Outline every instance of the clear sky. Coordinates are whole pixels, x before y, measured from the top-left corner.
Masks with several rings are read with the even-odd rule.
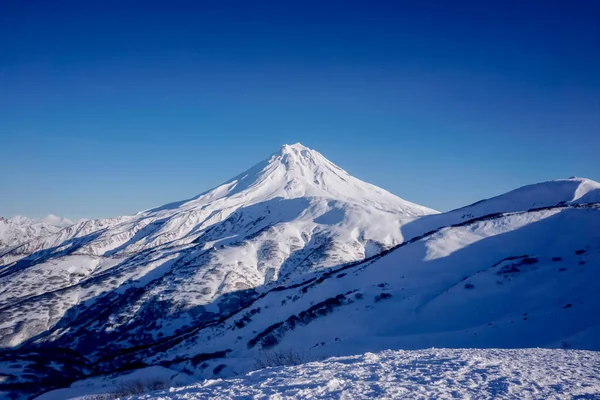
[[[318,151],[355,176],[382,187],[406,199],[444,211],[533,182],[577,175],[600,180],[600,1],[376,1],[306,0],[208,1],[0,1],[0,215],[21,214],[36,217],[51,213],[72,218],[103,217],[127,214],[196,195],[232,177],[265,158],[285,143],[299,142]]]

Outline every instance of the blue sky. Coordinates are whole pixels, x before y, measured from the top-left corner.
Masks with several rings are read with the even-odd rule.
[[[21,214],[36,217],[51,213],[73,218],[104,217],[130,213],[193,196],[236,175],[276,151],[281,144],[299,142],[317,150],[353,175],[382,187],[406,199],[445,211],[532,182],[577,175],[600,181],[600,4],[596,1],[500,1],[494,2],[310,1],[86,2],[82,1],[16,2],[0,0],[0,163],[0,215]]]

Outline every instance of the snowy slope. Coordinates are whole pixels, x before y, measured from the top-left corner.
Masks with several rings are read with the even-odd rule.
[[[529,209],[546,207],[563,204],[576,204],[600,202],[600,183],[588,179],[573,177],[566,179],[556,180],[529,185],[514,190],[496,197],[480,201],[472,205],[458,209],[457,211],[467,211],[474,214],[486,215],[498,212],[503,212],[520,211]]]
[[[291,348],[314,357],[358,353],[392,348],[463,347],[566,347],[600,350],[600,298],[598,282],[600,275],[600,210],[597,205],[563,206],[527,212],[509,213],[487,217],[445,228],[416,239],[392,251],[364,262],[347,265],[301,284],[272,291],[232,316],[190,334],[184,340],[147,349],[145,362],[194,370],[199,376],[227,376],[250,370],[254,360],[262,349],[285,350]],[[128,362],[130,356],[124,355],[110,362]],[[199,353],[205,355],[202,363],[195,362]]]
[[[584,178],[571,177],[571,178],[542,182],[522,187],[489,199],[485,199],[464,207],[441,214],[433,215],[418,220],[413,224],[402,227],[403,235],[408,239],[440,227],[458,223],[487,215],[505,212],[515,212],[566,204],[580,204],[600,202],[600,183]]]
[[[511,350],[485,349],[431,349],[416,351],[386,351],[355,356],[334,358],[297,366],[272,368],[256,371],[243,376],[229,379],[210,379],[192,385],[141,395],[137,399],[263,399],[271,398],[282,399],[448,399],[454,398],[467,399],[600,399],[600,352],[535,349]]]
[[[354,178],[315,151],[298,144],[284,146],[268,159],[220,186],[189,200],[170,204],[136,214],[112,219],[83,221],[51,235],[27,242],[0,255],[0,345],[15,346],[35,337],[38,343],[52,341],[57,345],[73,346],[84,353],[109,345],[114,348],[142,345],[179,332],[221,314],[274,285],[294,281],[305,274],[371,256],[402,242],[401,226],[418,217],[436,212],[403,200],[379,188]]]

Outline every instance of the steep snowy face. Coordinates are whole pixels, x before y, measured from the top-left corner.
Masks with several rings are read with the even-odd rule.
[[[384,190],[354,178],[314,150],[297,144],[284,146],[269,158],[222,185],[191,199],[144,211],[132,216],[79,222],[56,233],[32,240],[0,253],[0,345],[15,346],[37,335],[40,341],[64,339],[85,353],[90,345],[84,340],[72,341],[72,335],[82,333],[90,323],[96,326],[101,338],[95,341],[96,345],[126,346],[143,344],[177,332],[222,313],[275,285],[293,282],[311,273],[374,255],[403,242],[401,227],[421,216],[437,212],[401,199]],[[99,313],[109,303],[111,308]]]

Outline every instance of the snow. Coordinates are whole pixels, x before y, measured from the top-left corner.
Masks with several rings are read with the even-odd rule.
[[[35,349],[39,346],[72,348],[84,356],[86,368],[109,373],[135,363],[164,366],[215,380],[248,373],[262,349],[281,351],[293,348],[313,358],[358,354],[388,349],[459,348],[518,348],[537,347],[600,350],[600,296],[598,290],[600,255],[600,184],[580,177],[534,184],[444,214],[415,204],[354,178],[315,151],[297,144],[287,145],[261,163],[220,186],[191,199],[117,218],[80,221],[61,229],[18,231],[7,247],[0,246],[0,346]],[[305,392],[318,397],[345,390],[347,378],[335,375],[323,383],[322,393]],[[9,229],[31,226],[30,220],[22,218],[0,219],[0,241]],[[10,373],[14,382],[28,382],[27,374]],[[50,216],[46,221],[60,224],[61,219]],[[381,355],[365,354],[365,362]]]
[[[482,200],[470,205],[436,215],[431,215],[415,220],[413,224],[407,224],[402,227],[402,231],[406,240],[440,227],[455,224],[475,218],[498,213],[517,212],[560,205],[595,203],[600,202],[600,183],[584,178],[571,177],[571,178],[548,181],[524,186],[492,198]]]
[[[189,359],[195,354],[228,350],[227,356],[208,361],[206,367],[195,370],[197,374],[208,377],[230,376],[248,371],[261,348],[279,350],[292,348],[313,357],[352,354],[394,348],[415,349],[431,347],[500,347],[504,348],[539,347],[600,350],[600,323],[597,267],[600,263],[600,210],[596,206],[576,207],[564,206],[540,211],[511,213],[442,229],[366,262],[350,265],[324,279],[308,280],[303,284],[273,291],[249,305],[246,309],[214,326],[207,326],[165,352],[150,356],[145,362],[153,363],[178,358]],[[178,368],[194,368],[187,362],[182,362]],[[211,372],[219,365],[224,365],[219,374]]]
[[[57,216],[52,214],[48,214],[47,216],[41,219],[40,220],[40,221],[50,225],[55,226],[60,228],[64,228],[70,226],[74,224],[75,223],[67,218]]]
[[[18,215],[8,218],[8,220],[16,224],[24,225],[42,223],[60,228],[64,228],[73,224],[73,221],[66,218],[57,216],[52,214],[48,214],[48,215],[42,218],[36,219],[32,219],[24,216]]]
[[[171,385],[180,385],[189,384],[194,381],[190,376],[170,369],[158,366],[143,368],[126,373],[107,376],[100,376],[78,381],[72,384],[69,388],[59,389],[47,392],[35,398],[35,400],[56,400],[79,399],[84,399],[94,394],[101,394],[115,392],[119,390],[120,385],[126,385],[132,382],[139,382],[163,381]]]
[[[265,160],[221,186],[188,200],[127,216],[104,220],[81,221],[57,232],[31,240],[0,253],[0,305],[6,331],[15,330],[0,337],[0,345],[16,346],[36,336],[41,340],[52,334],[52,341],[69,332],[61,329],[60,321],[69,321],[67,314],[80,313],[74,308],[84,305],[90,308],[114,295],[124,296],[128,289],[142,288],[144,292],[135,302],[122,301],[113,315],[99,322],[99,329],[109,332],[155,320],[158,326],[144,334],[144,341],[156,339],[157,335],[172,335],[182,327],[192,325],[209,314],[221,312],[227,295],[241,289],[263,291],[270,285],[294,281],[305,275],[347,262],[357,261],[403,242],[402,225],[436,211],[403,200],[382,189],[356,179],[314,150],[297,144],[285,146]],[[144,315],[154,310],[156,302],[162,302],[170,310],[181,310],[178,314]],[[77,275],[68,272],[76,264],[84,266]],[[128,334],[119,338],[129,345],[132,335]],[[46,220],[57,222],[57,217],[49,216]]]
[[[600,352],[535,349],[507,350],[493,349],[429,349],[416,351],[385,351],[354,356],[331,358],[323,361],[294,366],[270,368],[249,373],[243,376],[229,379],[209,379],[196,384],[142,395],[135,399],[231,399],[246,398],[251,399],[352,399],[388,398],[399,399],[450,399],[454,398],[501,399],[545,399],[600,398]]]
[[[436,211],[403,200],[380,188],[356,179],[315,151],[297,143],[293,145],[285,145],[269,158],[215,189],[183,204],[179,204],[177,208],[188,208],[227,197],[231,203],[241,200],[247,205],[274,198],[323,197],[350,203],[368,204],[377,209],[388,211],[399,208],[409,215],[417,216],[436,213]]]
[[[58,232],[63,228],[70,226],[73,222],[65,218],[58,217],[54,215],[50,214],[42,219],[32,219],[18,215],[8,218],[8,219],[0,217],[0,254],[8,249],[31,240]]]

